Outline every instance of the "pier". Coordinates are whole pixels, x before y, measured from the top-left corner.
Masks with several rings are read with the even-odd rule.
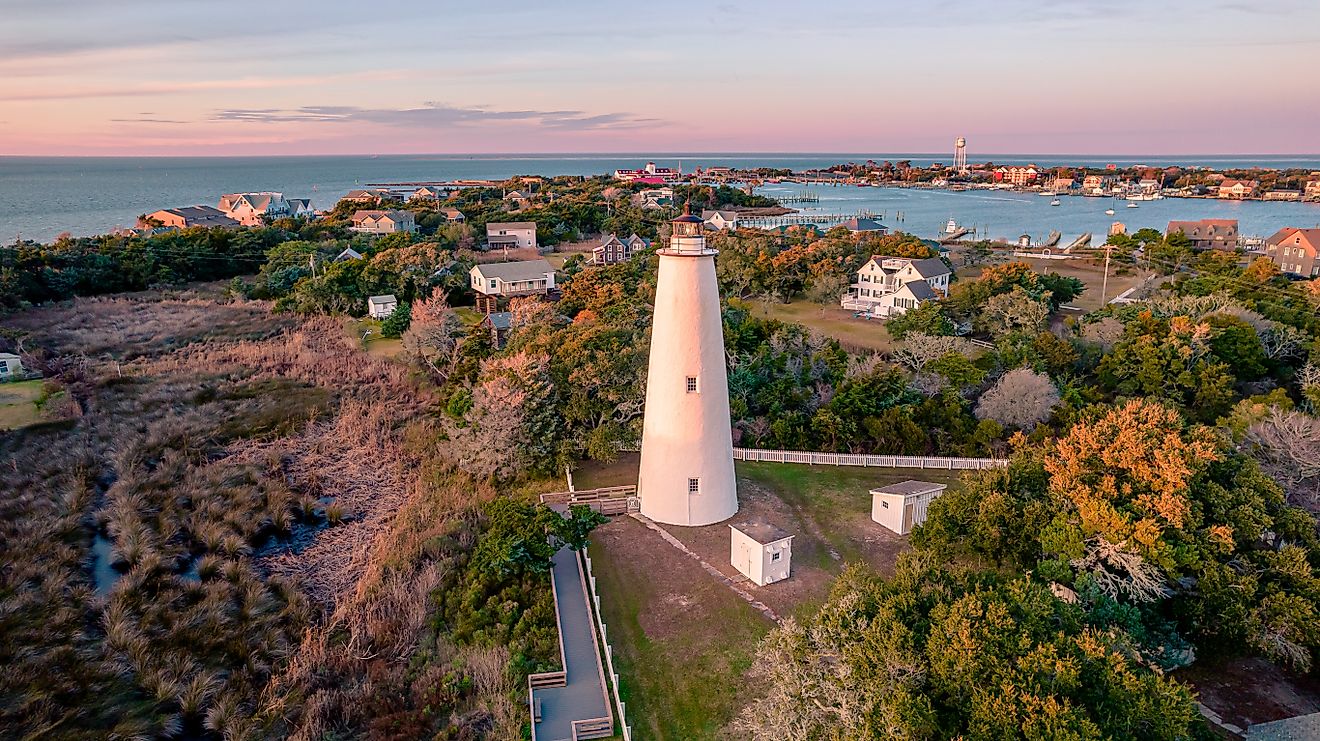
[[[815,214],[794,213],[774,216],[762,216],[740,217],[737,221],[737,227],[770,229],[783,226],[804,225],[815,225],[825,227],[836,226],[859,216],[852,214]]]

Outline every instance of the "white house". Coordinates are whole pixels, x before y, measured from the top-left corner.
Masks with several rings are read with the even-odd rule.
[[[872,513],[872,520],[900,535],[905,535],[926,519],[929,504],[947,489],[948,485],[914,480],[910,480],[870,490],[873,498]]]
[[[536,238],[536,222],[505,222],[503,223],[490,223],[486,225],[488,246],[492,249],[499,248],[520,248],[527,247],[535,249],[537,245]]]
[[[649,242],[634,233],[626,239],[621,239],[613,234],[608,235],[600,244],[594,248],[589,263],[596,265],[610,265],[628,261],[635,254],[649,247]]]
[[[415,222],[413,214],[408,211],[392,210],[388,211],[376,210],[358,210],[351,217],[352,225],[350,229],[356,232],[371,234],[389,234],[399,232],[415,232],[417,228]]]
[[[793,536],[778,527],[764,523],[745,522],[731,525],[731,564],[754,583],[761,586],[787,579],[790,575],[791,543]]]
[[[470,286],[479,294],[478,299],[509,298],[523,296],[546,294],[555,288],[555,277],[554,268],[544,259],[525,261],[479,264],[472,267],[470,271]]]
[[[0,381],[6,381],[21,377],[24,375],[21,359],[19,356],[11,353],[0,353]]]
[[[336,263],[343,262],[350,260],[358,260],[363,259],[363,255],[350,247],[347,247],[332,260]]]
[[[369,317],[376,319],[383,319],[389,317],[397,307],[398,303],[396,297],[390,294],[384,295],[372,296],[367,299]]]
[[[948,292],[951,271],[940,258],[913,259],[875,255],[857,271],[857,281],[841,299],[841,305],[844,309],[867,312],[873,315],[886,317],[901,314],[925,301],[934,300]]]
[[[703,210],[702,219],[706,225],[712,228],[720,230],[733,230],[738,228],[738,216],[737,212],[726,210]]]
[[[638,197],[640,204],[643,209],[657,209],[667,207],[673,205],[674,193],[673,188],[665,187],[642,190],[638,193]]]

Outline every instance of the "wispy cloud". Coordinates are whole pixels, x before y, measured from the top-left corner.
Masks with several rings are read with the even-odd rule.
[[[574,131],[613,130],[636,128],[662,123],[662,119],[643,117],[623,112],[595,114],[577,110],[499,110],[484,106],[463,107],[437,103],[428,103],[416,108],[365,108],[353,106],[306,106],[290,109],[261,108],[253,109],[227,109],[216,112],[212,119],[219,121],[258,123],[283,123],[298,122],[331,123],[362,122],[408,128],[439,128],[463,126],[480,123],[521,122],[540,126],[549,129]]]
[[[118,123],[139,123],[162,124],[186,124],[191,122],[180,120],[166,119],[143,116],[136,118],[111,118],[109,122]]]

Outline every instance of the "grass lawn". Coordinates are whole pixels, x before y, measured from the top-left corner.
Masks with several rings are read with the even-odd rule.
[[[399,355],[403,349],[401,338],[385,338],[380,335],[381,321],[373,319],[365,318],[363,319],[346,321],[346,331],[358,341],[363,343],[363,347],[369,354],[385,358],[393,358]]]
[[[1039,273],[1054,273],[1080,280],[1087,286],[1083,294],[1069,304],[1089,312],[1102,308],[1101,293],[1104,281],[1103,251],[1099,251],[1094,259],[1082,260],[1049,260],[1015,257],[1013,261],[1024,261]],[[1107,289],[1107,298],[1111,300],[1116,296],[1142,282],[1149,273],[1127,266],[1132,272],[1127,275],[1118,275],[1119,264],[1111,263]],[[982,267],[958,267],[958,275],[961,280],[973,280],[980,275]]]
[[[0,429],[15,429],[40,422],[41,414],[35,403],[42,393],[43,380],[37,379],[25,381],[0,384]]]
[[[757,316],[807,326],[837,340],[851,349],[872,350],[888,352],[894,348],[896,342],[889,334],[882,320],[869,320],[853,318],[852,313],[835,306],[818,304],[802,300],[798,300],[785,304],[760,301],[745,302],[748,308]]]
[[[472,326],[481,322],[485,315],[473,307],[457,307],[453,310],[465,326]]]
[[[653,532],[629,517],[620,517],[593,533],[590,549],[602,610],[620,679],[621,696],[627,708],[627,719],[638,741],[695,741],[731,738],[725,727],[751,695],[745,677],[759,641],[772,626],[770,621]]]

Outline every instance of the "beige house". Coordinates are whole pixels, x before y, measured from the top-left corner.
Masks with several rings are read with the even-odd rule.
[[[477,309],[490,313],[494,311],[500,299],[548,294],[555,289],[555,270],[545,259],[525,261],[479,264],[469,269],[470,285],[476,294]]]
[[[842,308],[853,311],[861,311],[873,316],[886,317],[902,314],[926,301],[935,300],[947,293],[952,272],[940,258],[912,259],[875,255],[857,271],[857,281],[849,287],[849,292],[840,299]]]
[[[1320,277],[1320,228],[1304,229],[1288,227],[1280,230],[1266,240],[1265,253],[1277,265],[1282,272],[1309,278]]]
[[[264,223],[264,218],[278,218],[293,215],[293,206],[284,198],[283,193],[265,191],[257,192],[224,194],[216,207],[228,216],[245,226],[258,226]]]
[[[448,223],[464,223],[466,219],[465,215],[455,208],[442,208],[438,212],[444,216]]]
[[[10,353],[0,353],[0,382],[8,381],[23,377],[25,375],[21,359],[18,355]]]
[[[409,200],[414,201],[437,201],[447,199],[451,193],[448,190],[433,186],[421,186],[410,195]]]
[[[501,248],[537,248],[536,222],[513,222],[493,223],[486,224],[488,248],[492,249]]]
[[[368,315],[374,319],[384,319],[390,316],[399,305],[395,296],[391,294],[372,296],[367,299],[368,311]]]
[[[1225,179],[1219,184],[1217,193],[1219,198],[1224,199],[1242,199],[1252,197],[1256,195],[1259,188],[1259,181],[1253,180]]]
[[[1166,238],[1180,231],[1190,240],[1192,249],[1217,249],[1234,250],[1238,247],[1239,228],[1237,219],[1204,219],[1196,221],[1170,221],[1166,229]]]
[[[198,205],[193,206],[158,210],[139,218],[137,227],[143,229],[160,227],[181,229],[199,227],[238,228],[241,224],[216,208]]]
[[[793,536],[776,526],[757,522],[730,524],[731,536],[731,565],[758,586],[762,586],[787,579],[791,570],[791,545]]]
[[[408,211],[392,210],[388,211],[376,210],[358,210],[351,217],[352,226],[350,227],[352,231],[369,234],[389,234],[399,232],[413,232],[417,230],[413,214]]]
[[[907,535],[915,527],[926,519],[929,504],[947,489],[946,484],[910,480],[870,490],[873,498],[872,511],[872,520],[900,535]]]

